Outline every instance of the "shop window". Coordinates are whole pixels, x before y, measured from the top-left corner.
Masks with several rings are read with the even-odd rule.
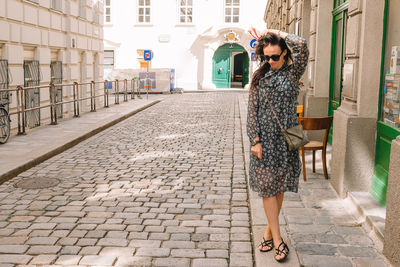
[[[225,23],[237,23],[239,22],[240,0],[225,0]]]
[[[9,85],[9,76],[8,61],[6,60],[0,60],[0,103],[5,106],[6,110],[8,110],[10,101],[9,92],[2,92],[2,90],[7,90]]]
[[[390,6],[387,27],[385,50],[384,67],[384,81],[382,93],[381,115],[381,119],[384,123],[400,130],[400,38],[397,33],[398,29],[393,26],[398,24],[400,20],[395,14],[392,10],[396,10],[400,5],[394,1],[390,1]]]
[[[151,21],[151,0],[138,0],[138,16],[137,18],[139,23],[150,23]]]
[[[104,12],[105,16],[105,23],[111,23],[111,0],[106,0],[104,3],[104,8],[105,8]]]
[[[182,23],[192,23],[193,21],[193,0],[180,0],[179,3],[180,3],[179,10],[179,22]]]

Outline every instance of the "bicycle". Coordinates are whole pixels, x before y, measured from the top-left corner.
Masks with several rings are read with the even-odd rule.
[[[4,144],[8,141],[10,134],[10,124],[11,120],[8,112],[5,107],[5,105],[4,103],[0,103],[0,144]]]

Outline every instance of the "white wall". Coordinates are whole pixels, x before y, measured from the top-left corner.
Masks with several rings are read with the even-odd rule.
[[[255,0],[249,1],[241,0],[239,23],[224,24],[224,0],[193,0],[193,24],[187,25],[178,23],[178,0],[151,0],[151,23],[147,25],[141,25],[137,23],[137,0],[120,0],[112,1],[111,18],[111,24],[105,24],[104,31],[105,49],[111,49],[115,51],[115,69],[139,68],[137,57],[137,49],[151,49],[154,53],[154,58],[152,62],[152,68],[176,68],[176,85],[188,89],[198,89],[198,85],[203,82],[197,79],[205,75],[198,75],[199,71],[212,71],[212,66],[205,70],[198,63],[205,61],[201,57],[206,44],[199,41],[199,36],[212,28],[220,29],[241,28],[243,36],[238,36],[245,41],[250,35],[245,31],[252,26],[262,30],[265,24],[263,18],[266,2],[265,0]],[[169,35],[169,42],[159,42],[160,35]],[[221,36],[215,36],[214,40],[221,39]],[[211,43],[212,38],[208,38]]]

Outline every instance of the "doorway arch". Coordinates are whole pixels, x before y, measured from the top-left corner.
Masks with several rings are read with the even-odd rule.
[[[215,52],[213,56],[212,65],[212,80],[217,88],[231,88],[232,82],[240,85],[243,87],[248,84],[249,78],[249,57],[247,52],[241,45],[235,44],[224,44],[218,48]]]

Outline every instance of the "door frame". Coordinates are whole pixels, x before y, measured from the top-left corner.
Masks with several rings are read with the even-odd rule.
[[[389,4],[389,0],[385,0],[384,18],[383,27],[382,45],[381,58],[380,81],[377,123],[376,145],[375,150],[375,158],[374,173],[371,178],[372,182],[370,192],[373,197],[384,206],[386,206],[387,186],[390,162],[391,141],[400,135],[400,130],[387,124],[382,121],[382,106],[385,75],[385,67],[384,69],[385,59],[386,45],[388,21]]]
[[[231,88],[231,84],[232,66],[232,53],[235,52],[239,52],[241,53],[246,52],[247,54],[247,60],[250,60],[248,56],[249,54],[247,50],[241,45],[237,43],[229,44],[230,43],[225,43],[217,48],[212,58],[212,80],[213,84],[215,84],[217,88],[221,88],[223,87],[218,87],[218,84],[216,79],[215,78],[216,65],[215,64],[215,58],[216,54],[222,52],[222,53],[226,52],[229,53],[228,62],[228,71],[229,75],[227,75],[228,77],[228,87],[226,88]]]
[[[342,27],[342,32],[341,53],[342,53],[341,58],[340,77],[342,77],[344,59],[345,52],[344,47],[346,35],[346,22],[345,13],[348,9],[349,4],[345,0],[340,6],[336,7],[336,0],[334,3],[334,8],[332,12],[333,19],[332,26],[331,56],[330,69],[329,91],[328,112],[328,116],[333,116],[336,109],[341,105],[342,83],[342,78],[340,80],[340,84],[339,101],[336,101],[333,99],[334,95],[335,66],[336,62],[336,52],[337,46],[336,42],[337,26],[337,21],[343,20]],[[330,144],[332,144],[333,128],[333,124],[329,133],[328,140]]]

